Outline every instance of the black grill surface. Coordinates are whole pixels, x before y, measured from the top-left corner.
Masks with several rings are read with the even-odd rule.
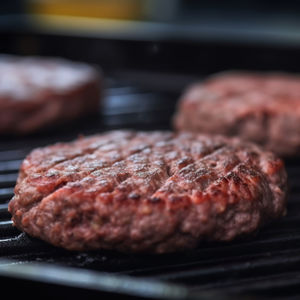
[[[0,275],[2,283],[13,284],[29,289],[41,287],[48,291],[48,295],[54,295],[57,291],[77,295],[89,293],[98,296],[102,294],[157,299],[217,299],[236,296],[238,300],[241,295],[252,298],[300,299],[300,160],[286,160],[290,186],[290,195],[287,215],[282,219],[270,224],[255,235],[243,240],[227,243],[212,243],[203,245],[197,249],[178,254],[158,255],[126,255],[110,251],[86,252],[69,252],[56,248],[22,233],[13,227],[7,209],[8,203],[13,195],[13,190],[21,162],[31,149],[58,141],[67,141],[75,138],[79,134],[91,134],[110,129],[123,128],[135,128],[143,130],[158,129],[169,129],[171,117],[175,109],[176,95],[149,92],[140,88],[119,84],[111,81],[102,104],[102,112],[95,116],[49,131],[26,137],[1,137],[0,144]]]

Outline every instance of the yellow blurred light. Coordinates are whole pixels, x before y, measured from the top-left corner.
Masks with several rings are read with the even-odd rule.
[[[139,0],[31,0],[28,4],[29,13],[43,15],[73,16],[83,17],[100,18],[127,19],[139,19],[143,18],[143,1]]]

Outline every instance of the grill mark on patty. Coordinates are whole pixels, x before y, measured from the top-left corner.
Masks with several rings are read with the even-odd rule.
[[[75,177],[74,179],[67,177],[61,182],[57,185],[53,182],[54,185],[52,189],[48,189],[46,193],[44,193],[33,201],[26,209],[30,209],[35,206],[33,203],[39,204],[43,199],[56,192],[62,185],[64,186],[71,183],[79,182],[90,176],[89,171],[83,171],[80,178]],[[78,158],[85,157],[89,155],[93,155],[103,147],[110,145],[114,145],[115,143],[113,139],[109,139],[109,140],[103,143],[100,147],[89,149],[89,147],[82,152],[78,154],[67,158],[53,165],[46,169],[39,169],[45,171],[43,172],[48,172],[52,170],[57,170],[54,168],[68,161],[72,161]],[[145,198],[151,199],[160,188],[164,186],[168,179],[174,175],[170,172],[171,170],[171,165],[166,162],[163,155],[160,156],[164,160],[167,172],[167,177],[161,178],[163,179],[157,187],[155,191],[150,195],[144,195],[144,199]],[[106,166],[94,168],[93,172],[100,170],[104,168],[108,168],[112,167],[115,163],[125,161],[131,157],[135,155],[144,151],[146,147],[138,149],[130,154],[128,157],[121,157],[117,160],[110,163],[106,162]],[[218,145],[210,149],[200,160],[201,161],[205,159],[210,156],[213,156],[216,152],[224,147],[224,145]],[[139,136],[131,134],[125,138],[129,143],[136,140],[135,139]],[[148,140],[148,148],[151,150],[158,141],[153,140],[151,144]],[[131,173],[125,180],[133,178],[134,173]],[[120,182],[117,186],[113,186],[112,190],[118,189],[121,184]],[[80,140],[72,144],[75,146],[80,146]],[[170,137],[167,135],[163,142],[169,141]],[[186,156],[186,151],[180,154],[180,156]],[[170,152],[174,150],[174,146],[172,143]]]
[[[91,155],[95,153],[95,152],[99,150],[98,146],[97,148],[93,149],[94,148],[88,148],[84,149],[84,151],[80,153],[72,155],[66,158],[54,163],[47,166],[49,168],[45,168],[41,167],[34,171],[39,172],[41,171],[46,172],[49,170],[54,168],[54,167],[67,161],[70,161],[77,158],[83,157],[87,155]],[[105,146],[110,144],[114,141],[110,140],[108,142],[100,146]],[[78,141],[72,143],[74,147],[76,147],[78,143]],[[35,152],[36,152],[40,150],[43,150],[43,148],[35,150]],[[54,146],[58,146],[61,144],[58,144]]]
[[[30,205],[26,206],[29,210],[33,207],[40,203],[43,199],[56,192],[56,191],[69,183],[72,183],[79,182],[90,176],[89,172],[87,171],[83,171],[82,174],[83,176],[80,178],[75,178],[74,181],[70,178],[66,177],[65,180],[57,185],[54,185],[53,189],[48,190],[47,193],[46,193],[35,199],[35,201],[30,203]],[[98,148],[95,149],[90,149],[93,151],[89,151],[89,149],[84,149],[86,150],[82,153],[69,157],[53,165],[46,169],[39,169],[45,171],[43,172],[48,172],[52,170],[55,170],[55,166],[62,164],[67,161],[71,161],[77,158],[83,157],[94,154],[100,149]],[[126,160],[126,158],[122,157],[121,158],[110,163],[106,162],[107,164],[104,166],[93,169],[93,172],[100,170],[104,168],[108,168],[112,167],[115,163],[120,162]],[[116,144],[112,141],[114,140],[110,140],[106,143],[102,144],[100,148],[104,146],[106,146],[110,144]],[[144,148],[136,151],[127,157],[128,158],[133,155],[143,151],[145,149]],[[23,179],[25,180],[27,176],[25,175]],[[149,147],[153,147],[153,145],[149,145]],[[74,144],[78,144],[78,141],[77,143],[75,142]],[[127,176],[127,178],[122,181],[124,181],[128,178]]]
[[[98,150],[99,152],[99,147],[92,149],[87,148],[82,152],[78,154],[76,154],[59,161],[59,162],[47,166],[47,168],[43,167],[36,169],[33,166],[33,169],[35,169],[35,174],[39,174],[42,170],[43,174],[40,176],[44,176],[44,174],[52,170],[53,170],[57,172],[61,171],[54,168],[68,161],[70,162],[78,158],[82,157],[82,158],[86,156],[95,154]],[[28,178],[26,171],[26,168],[24,168],[24,162],[21,167],[22,179],[24,179]],[[112,139],[105,142],[107,143],[101,144],[101,147],[109,145],[114,143]],[[74,142],[72,144],[75,148],[75,146],[79,146],[81,140]],[[37,152],[41,151],[45,148],[39,148],[35,150],[34,150],[32,154],[33,155]],[[57,144],[53,147],[59,146],[61,144]],[[97,138],[97,136],[96,135],[93,139]],[[116,162],[118,161],[113,161],[112,164]],[[67,144],[63,144],[61,145],[65,145]],[[25,161],[27,160],[26,158]]]
[[[45,171],[57,170],[54,168],[68,161],[72,161],[78,158],[83,158],[96,153],[103,147],[116,144],[112,138],[99,147],[92,149],[85,149],[83,153],[70,157],[53,165]],[[154,193],[148,195],[144,195],[144,197],[149,199],[153,198],[157,191],[164,187],[168,180],[179,172],[179,169],[172,173],[171,170],[171,164],[165,161],[165,155],[166,155],[174,150],[174,143],[171,146],[172,149],[164,155],[161,155],[161,159],[165,162],[167,176],[162,178],[160,183],[153,192]],[[151,151],[154,146],[158,141],[147,141],[148,143],[147,147],[143,147],[133,152],[127,157],[121,157],[115,161],[111,162],[106,162],[106,166],[100,166],[95,168],[90,172],[94,172],[105,168],[110,169],[114,164],[129,160],[134,156],[142,152],[148,147]],[[198,153],[192,155],[194,160],[198,158],[198,163],[201,164],[202,162],[212,158],[223,151],[228,150],[228,146],[224,144],[217,145],[207,150],[204,155],[200,159]],[[66,177],[63,183],[65,186],[69,183],[78,183],[87,178],[90,177],[89,171],[82,171],[79,179],[75,177],[73,181],[72,178]],[[53,193],[55,193],[58,188],[54,184],[54,188],[48,191],[36,200],[36,202],[41,202],[43,198],[47,197]],[[129,138],[125,138],[129,143],[132,142],[134,143],[136,138],[138,138],[138,135],[130,135]],[[186,156],[191,149],[189,148],[179,152],[180,158]],[[207,181],[206,187],[212,184],[217,179],[220,174],[215,174],[212,179],[209,183]],[[123,182],[113,186],[112,190],[118,189]],[[135,173],[131,172],[129,176],[125,180],[131,180]],[[167,136],[167,137],[168,138],[163,141],[166,142],[171,139]],[[77,147],[80,141],[73,145]],[[151,153],[149,156],[150,157],[154,156]],[[58,186],[62,184],[61,182]],[[121,153],[118,154],[122,155]]]
[[[190,197],[192,196],[194,189],[203,194],[208,190],[220,180],[228,175],[235,168],[242,163],[240,160],[236,161],[232,164],[231,164],[229,169],[226,169],[226,172],[224,174],[225,169],[221,167],[218,172],[211,171],[211,169],[206,167],[203,161],[210,159],[214,158],[219,153],[223,151],[230,151],[231,147],[224,146],[207,155],[201,159],[196,163],[196,162],[189,164],[182,169],[174,173],[171,177],[167,178],[163,185],[158,188],[152,195],[151,198],[160,198],[158,193],[167,193],[171,195],[170,190],[168,187],[168,184],[172,184],[175,180],[177,189],[172,194],[186,194]],[[192,186],[187,185],[186,182],[189,179],[184,176],[181,176],[183,169],[188,169],[191,165],[196,165],[195,171],[188,171],[186,175],[191,176]],[[200,179],[195,178],[195,174],[200,170]],[[201,170],[205,170],[205,172],[201,174]]]
[[[178,169],[178,170],[172,173],[167,171],[167,176],[164,181],[162,181],[161,185],[157,187],[155,191],[151,195],[146,198],[150,199],[160,199],[159,197],[155,197],[155,194],[165,186],[168,182],[168,181],[172,180],[172,177],[178,175],[182,169]],[[205,160],[216,155],[220,150],[220,153],[223,149],[228,148],[226,145],[218,145],[214,148],[210,149],[211,151],[207,153],[202,157],[198,159],[198,165],[204,161],[202,160]],[[195,164],[195,158],[193,158],[191,162],[183,168],[187,168],[192,165]],[[171,170],[171,167],[165,160],[163,156],[162,158],[165,162],[167,169]],[[218,179],[219,174],[215,174],[215,178],[213,180],[210,184],[212,184],[214,180]],[[185,153],[181,153],[180,152],[181,156],[185,157],[188,155]],[[231,167],[234,168],[234,167],[235,166]]]
[[[232,146],[229,146],[223,143],[224,144],[217,145],[208,150],[200,159],[197,154],[192,155],[194,160],[182,169],[178,169],[172,173],[171,170],[171,164],[166,161],[163,154],[161,157],[165,164],[167,176],[164,176],[151,195],[144,195],[144,198],[151,199],[156,198],[156,193],[163,189],[168,183],[174,179],[174,176],[180,176],[180,172],[185,169],[194,164],[197,167],[195,171],[196,171],[204,167],[203,164],[210,160],[214,162],[216,157],[225,153],[232,150]],[[146,146],[136,150],[126,157],[121,157],[117,160],[109,163],[107,161],[105,166],[99,166],[92,170],[93,172],[105,169],[108,169],[108,175],[109,175],[113,166],[117,163],[126,162],[136,155],[143,152],[147,148],[151,151],[157,141],[150,141],[153,143],[147,142],[150,143]],[[82,171],[80,178],[74,178],[74,182],[71,178],[66,177],[64,181],[60,183],[41,197],[36,200],[37,204],[58,190],[62,189],[69,183],[79,183],[92,175],[87,171]],[[47,173],[57,166],[64,163],[81,157],[83,158],[96,153],[103,147],[110,145],[115,145],[115,143],[112,139],[94,149],[85,149],[84,152],[61,161],[47,169]],[[214,173],[209,173],[203,174],[203,176],[208,175],[207,182],[203,182],[201,192],[203,193],[213,185],[221,178],[225,176],[222,172]],[[112,185],[110,193],[120,188],[123,182],[127,180],[132,181],[135,174],[135,172],[128,172],[128,175],[124,179],[116,185]],[[180,154],[179,161],[182,157],[186,157],[191,148],[180,151],[179,156]],[[138,136],[136,135],[131,135],[130,139],[126,139],[129,143],[135,140]],[[226,173],[230,173],[239,162],[235,162]],[[180,189],[182,193],[186,193],[190,188]],[[172,143],[172,148],[169,152],[165,153],[166,155],[174,150],[174,146]],[[185,178],[183,178],[176,183],[185,182]],[[153,158],[153,154],[149,154],[149,158]],[[195,158],[199,160],[195,164]],[[199,183],[197,179],[197,187],[199,187]],[[221,167],[220,171],[224,171]],[[195,178],[191,179],[195,181]],[[30,206],[30,208],[34,206]]]
[[[54,182],[48,183],[54,187],[50,189],[49,186],[47,192],[40,195],[39,193],[35,194],[40,196],[36,197],[32,197],[33,202],[32,200],[27,206],[29,210],[30,209],[38,204],[45,198],[51,194],[55,192],[62,186],[64,186],[68,184],[68,183],[72,183],[83,179],[89,175],[88,171],[85,171],[83,177],[79,178],[80,179],[76,178],[75,177],[73,181],[71,177],[66,177],[63,181],[58,183],[54,181]],[[99,149],[93,149],[95,150],[91,153],[86,153],[83,155],[76,155],[76,157],[73,157],[69,160],[68,158],[54,165],[57,166],[67,161],[71,161],[77,158],[86,156],[87,155],[91,155],[97,151]],[[45,172],[48,172],[52,170],[56,171],[55,170],[53,164],[53,166],[45,170]],[[23,181],[24,181],[29,178],[25,172],[22,174],[24,174]],[[110,163],[112,165],[118,161],[114,161]],[[61,174],[58,174],[60,179],[62,177]],[[43,177],[44,174],[40,176]],[[36,203],[36,205],[33,204]]]
[[[49,195],[53,194],[57,191],[62,189],[64,187],[70,182],[66,181],[64,182],[63,182],[56,186],[53,191],[49,192],[51,193],[46,196],[43,196],[39,197],[36,201],[32,202],[31,202],[26,206],[26,210],[27,212],[31,210],[33,208],[39,205],[43,200],[45,198]],[[25,217],[25,214],[24,215]]]
[[[41,172],[41,184],[51,182],[55,188],[51,191],[51,185],[45,187],[43,198],[30,209],[23,205],[22,197],[34,197],[38,185],[34,186],[34,165],[26,164],[28,181],[20,180],[16,190],[17,196],[9,205],[15,225],[29,233],[60,246],[75,250],[83,250],[103,248],[118,249],[124,251],[144,251],[163,252],[192,247],[203,238],[228,240],[242,233],[251,232],[267,219],[280,216],[284,212],[285,198],[284,191],[275,192],[285,183],[284,170],[271,154],[267,154],[253,145],[246,145],[237,140],[211,136],[176,134],[155,134],[151,133],[118,135],[111,133],[103,136],[97,136],[82,143],[74,143],[70,148],[87,146],[88,143],[100,143],[105,137],[113,141],[102,149],[98,146],[92,154],[85,153],[80,157],[64,161],[52,168],[47,166],[47,172]],[[46,155],[47,150],[40,149],[40,159]],[[268,180],[273,183],[273,188],[266,184]],[[51,155],[56,155],[53,148]],[[17,209],[23,212],[16,214]],[[95,158],[97,163],[92,163]]]

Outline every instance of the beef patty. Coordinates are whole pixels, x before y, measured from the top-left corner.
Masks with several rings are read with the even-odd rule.
[[[73,119],[79,116],[88,113],[93,112],[98,109],[100,94],[100,73],[90,66],[83,63],[78,63],[56,58],[29,57],[25,58],[14,56],[1,55],[0,60],[0,134],[21,133],[28,133],[47,126],[52,126],[60,122]]]
[[[31,235],[61,247],[72,250],[112,249],[128,252],[141,252],[164,253],[196,247],[203,240],[230,241],[236,237],[253,232],[261,225],[284,214],[286,206],[286,189],[287,177],[283,163],[270,152],[264,152],[257,145],[244,143],[239,140],[216,136],[187,133],[177,134],[166,132],[143,132],[118,131],[79,139],[69,143],[60,143],[33,151],[23,162],[15,189],[15,195],[8,205],[15,226]]]
[[[174,126],[179,130],[184,130],[202,133],[224,134],[230,136],[238,136],[244,139],[258,143],[281,156],[300,155],[300,77],[279,73],[247,73],[227,72],[214,76],[201,83],[192,85],[184,92],[180,100],[177,113],[174,120]]]

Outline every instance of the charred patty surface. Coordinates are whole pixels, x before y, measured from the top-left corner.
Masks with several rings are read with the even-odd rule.
[[[214,76],[201,83],[192,85],[183,94],[179,102],[178,111],[174,120],[174,126],[179,130],[184,130],[202,133],[219,134],[224,134],[230,136],[238,136],[244,139],[258,143],[281,156],[300,155],[300,77],[281,73],[248,73],[227,72]]]
[[[262,151],[258,146],[219,136],[184,133],[116,131],[79,139],[69,143],[60,143],[33,151],[23,162],[15,190],[15,195],[8,205],[15,226],[31,235],[67,249],[74,250],[112,249],[128,252],[145,252],[160,253],[176,251],[195,247],[203,240],[213,240],[228,241],[236,237],[253,232],[261,225],[284,214],[286,205],[286,172],[282,161],[269,152]]]
[[[6,55],[0,56],[0,134],[21,133],[30,133],[45,127],[50,127],[85,114],[97,111],[99,105],[101,78],[100,73],[90,66],[84,63],[72,62],[67,60],[55,58],[29,57],[22,57]]]

